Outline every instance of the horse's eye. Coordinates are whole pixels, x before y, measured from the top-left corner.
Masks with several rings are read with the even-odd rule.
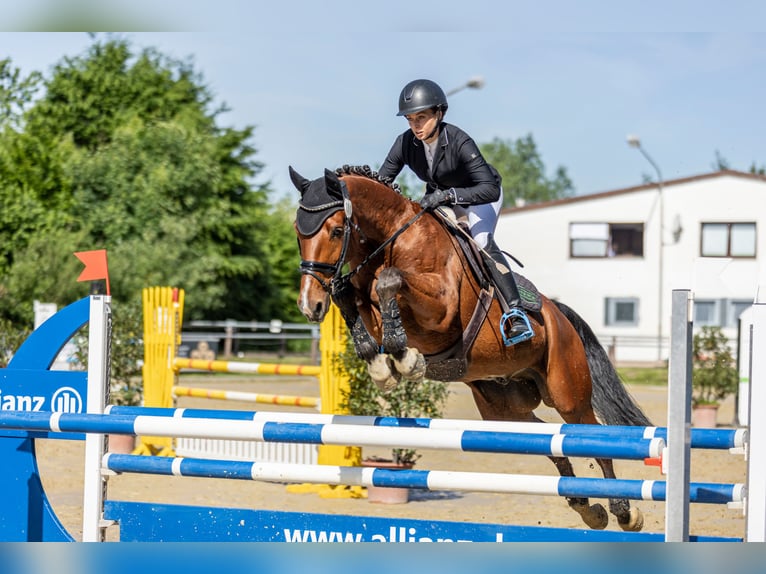
[[[338,238],[343,236],[343,227],[334,227],[331,233],[331,238]]]

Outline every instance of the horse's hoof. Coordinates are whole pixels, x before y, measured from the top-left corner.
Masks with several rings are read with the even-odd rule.
[[[375,383],[378,388],[386,392],[391,390],[397,386],[399,382],[399,378],[391,371],[391,358],[383,354],[378,354],[368,365],[368,372],[372,381]]]
[[[641,531],[644,525],[644,520],[643,513],[637,507],[631,507],[629,513],[629,519],[625,522],[618,520],[618,524],[624,531],[633,532]]]
[[[397,372],[401,374],[406,379],[410,381],[420,381],[424,378],[426,371],[426,361],[422,354],[416,349],[407,347],[404,357],[400,360],[394,359],[394,366]]]
[[[572,503],[570,501],[570,506],[581,515],[581,518],[590,529],[603,530],[608,524],[608,514],[605,508],[601,504],[597,503],[592,505]]]

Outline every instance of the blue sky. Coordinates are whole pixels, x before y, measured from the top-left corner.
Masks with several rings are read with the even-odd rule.
[[[447,119],[469,132],[479,143],[533,134],[549,174],[558,166],[566,167],[579,195],[641,184],[643,174],[655,176],[653,168],[639,152],[626,144],[626,134],[636,134],[667,180],[712,171],[717,150],[733,169],[747,170],[753,162],[766,167],[766,32],[766,8],[758,2],[602,2],[594,0],[538,2],[428,2],[331,0],[327,3],[222,0],[203,4],[166,0],[160,9],[140,0],[129,3],[113,2],[113,11],[101,14],[104,29],[134,28],[183,31],[125,33],[137,48],[152,46],[175,58],[191,57],[219,102],[226,102],[232,110],[221,118],[222,123],[239,127],[254,125],[258,159],[266,164],[261,180],[269,179],[279,195],[294,193],[286,172],[289,164],[310,179],[344,163],[380,165],[396,135],[407,127],[395,114],[398,94],[404,83],[421,76],[435,80],[447,91],[478,75],[486,84],[479,90],[465,89],[451,97]],[[24,71],[49,71],[62,57],[82,54],[91,41],[85,33],[0,32],[0,57],[8,57]],[[52,29],[45,18],[51,1],[32,0],[5,19],[8,30]],[[73,13],[93,11],[106,3],[83,0],[73,3]]]

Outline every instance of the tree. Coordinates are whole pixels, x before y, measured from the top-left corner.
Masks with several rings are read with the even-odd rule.
[[[39,72],[33,72],[24,78],[18,68],[13,67],[10,59],[0,59],[0,129],[8,127],[17,127],[25,109],[31,101],[43,77]]]
[[[491,142],[480,146],[481,151],[487,161],[495,167],[502,177],[504,193],[504,207],[528,203],[542,202],[572,196],[575,190],[565,168],[561,166],[557,167],[552,178],[546,177],[544,164],[531,134],[514,141],[496,138]]]
[[[725,171],[730,169],[730,165],[727,159],[722,156],[719,150],[715,150],[715,159],[712,166],[715,171]]]
[[[269,205],[269,184],[253,184],[263,167],[255,158],[252,125],[241,129],[219,127],[218,116],[226,106],[215,107],[209,90],[191,64],[170,59],[150,48],[135,54],[127,41],[114,38],[95,42],[82,56],[64,58],[44,83],[44,93],[22,112],[15,129],[6,128],[0,144],[0,195],[4,205],[0,219],[0,317],[30,316],[32,297],[62,304],[70,303],[75,294],[87,294],[87,285],[75,284],[77,264],[71,252],[105,247],[109,254],[112,293],[117,301],[132,301],[144,286],[171,285],[185,288],[187,318],[292,319],[298,313],[294,301],[285,307],[284,285],[296,275],[272,260],[277,250],[271,238],[275,234],[285,242],[282,252],[297,263],[297,251],[289,218]],[[17,98],[6,100],[23,103],[33,97],[15,81]]]

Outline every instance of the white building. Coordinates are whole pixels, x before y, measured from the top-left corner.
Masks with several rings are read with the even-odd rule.
[[[497,244],[523,262],[524,268],[515,269],[532,281],[543,294],[570,305],[587,321],[605,345],[612,346],[616,361],[655,361],[668,359],[672,289],[691,289],[694,296],[694,326],[720,325],[729,338],[736,338],[739,313],[753,303],[758,283],[766,284],[766,177],[730,170],[663,182],[662,188],[656,183],[502,210],[496,233]],[[663,223],[660,241],[660,219]]]

